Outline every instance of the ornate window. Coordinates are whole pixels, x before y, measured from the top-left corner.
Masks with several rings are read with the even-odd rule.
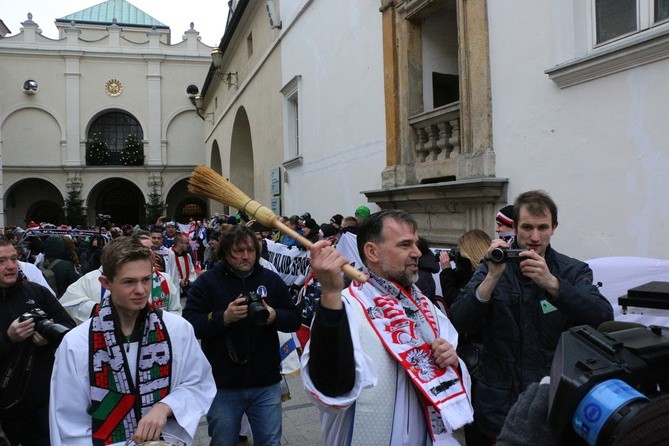
[[[89,151],[90,153],[90,146],[87,147],[87,164],[122,165],[121,156],[123,146],[129,135],[134,135],[139,142],[143,141],[143,132],[140,123],[131,115],[124,112],[116,111],[100,115],[90,126],[88,136],[88,141],[100,140],[107,144],[109,153],[108,157],[106,162],[90,162]]]

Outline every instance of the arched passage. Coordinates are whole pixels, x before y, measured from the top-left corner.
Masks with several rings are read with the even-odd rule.
[[[89,221],[94,220],[96,216],[101,214],[110,216],[110,220],[117,225],[130,224],[144,224],[146,219],[145,204],[145,200],[141,191],[136,185],[129,181],[121,178],[111,178],[100,182],[91,190],[88,200],[88,210]]]
[[[210,167],[215,171],[221,175],[223,175],[222,168],[222,162],[221,158],[220,149],[217,141],[215,140],[212,145],[211,156],[211,160]],[[215,202],[214,200],[209,200],[209,203],[212,210],[217,212],[221,210],[220,204]],[[229,206],[223,204],[222,210],[224,214],[229,214]]]
[[[240,107],[236,115],[231,140],[230,163],[230,181],[251,198],[255,197],[254,188],[254,166],[253,149],[250,126],[247,114],[244,107]]]
[[[191,217],[195,220],[201,220],[208,215],[208,211],[206,201],[188,192],[187,187],[187,179],[182,179],[171,187],[167,195],[166,202],[169,204],[168,209],[168,217],[180,223],[187,223]]]
[[[212,145],[211,158],[211,162],[210,167],[215,171],[220,174],[222,174],[222,164],[219,146],[217,141],[214,141]]]
[[[19,181],[9,188],[5,194],[4,200],[7,226],[16,226],[25,227],[26,223],[30,221],[52,223],[58,225],[64,223],[64,214],[63,210],[64,202],[64,198],[58,189],[51,183],[45,180],[36,178],[30,178]]]

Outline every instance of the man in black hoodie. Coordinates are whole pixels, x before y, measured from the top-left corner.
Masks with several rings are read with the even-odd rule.
[[[33,282],[23,282],[18,266],[16,250],[6,238],[0,236],[0,424],[11,444],[21,444],[25,446],[49,445],[49,431],[48,408],[50,377],[54,360],[54,353],[62,337],[49,327],[58,328],[49,324],[49,320],[62,326],[62,330],[75,327],[75,323],[60,304],[47,289]],[[36,309],[43,310],[45,318],[37,317]],[[22,315],[32,312],[32,316],[22,317]]]
[[[279,339],[276,331],[293,332],[300,328],[300,315],[281,276],[259,265],[260,245],[256,240],[254,231],[243,224],[221,234],[218,254],[219,262],[211,269],[202,273],[190,288],[183,315],[193,326],[197,337],[201,339],[202,348],[211,365],[218,391],[207,415],[211,444],[224,445],[237,443],[242,414],[247,413],[256,445],[280,446],[281,440],[281,404]]]
[[[50,235],[44,242],[44,260],[41,267],[52,270],[55,276],[57,289],[54,289],[58,298],[62,296],[70,285],[78,280],[80,275],[76,270],[71,253],[63,236],[57,235]]]

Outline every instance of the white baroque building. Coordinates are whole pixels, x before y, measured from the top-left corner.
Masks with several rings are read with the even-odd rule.
[[[186,91],[194,95],[211,62],[211,48],[202,43],[192,23],[179,42],[171,43],[171,29],[124,0],[110,0],[55,20],[60,38],[46,38],[30,14],[22,24],[19,33],[7,37],[7,25],[0,39],[0,195],[2,199],[0,226],[25,226],[27,221],[64,223],[63,207],[70,191],[78,190],[87,210],[89,223],[93,224],[97,214],[110,215],[115,224],[146,223],[145,207],[152,194],[165,205],[165,214],[180,221],[208,214],[207,202],[186,192],[186,181],[195,165],[204,163],[203,124],[198,117]],[[122,156],[123,145],[132,134],[144,149],[137,165],[126,165]],[[95,159],[88,144],[96,136],[107,144],[109,151],[102,159]]]

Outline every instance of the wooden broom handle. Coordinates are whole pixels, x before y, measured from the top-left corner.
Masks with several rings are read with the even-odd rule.
[[[272,224],[274,226],[282,232],[289,235],[297,240],[302,245],[307,248],[311,247],[313,243],[297,232],[277,219],[273,219]],[[367,281],[367,276],[361,271],[356,269],[349,264],[344,264],[341,269],[350,278],[360,283],[363,283]]]

